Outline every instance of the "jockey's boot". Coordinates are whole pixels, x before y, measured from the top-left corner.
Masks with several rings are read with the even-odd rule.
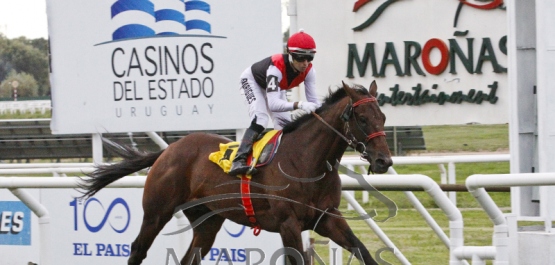
[[[249,154],[252,150],[253,144],[259,135],[260,134],[253,129],[248,127],[243,137],[239,147],[236,155],[232,163],[232,166],[228,174],[233,176],[246,174],[251,167],[246,165],[246,161]],[[255,173],[253,168],[253,172],[251,174]]]

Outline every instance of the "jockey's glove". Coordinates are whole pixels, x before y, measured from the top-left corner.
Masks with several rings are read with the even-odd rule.
[[[298,108],[308,112],[312,112],[316,110],[318,108],[318,104],[313,103],[311,102],[307,102],[299,101],[298,106]]]

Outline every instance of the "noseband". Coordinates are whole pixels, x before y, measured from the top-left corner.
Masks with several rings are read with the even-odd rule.
[[[374,102],[378,100],[374,97],[370,97],[359,100],[352,104],[352,99],[347,105],[340,118],[345,122],[345,134],[350,135],[351,140],[334,128],[322,119],[319,115],[314,112],[311,113],[330,128],[343,139],[357,152],[361,153],[361,158],[367,159],[366,144],[372,139],[381,136],[386,136],[385,131],[380,131],[369,134],[365,132],[353,113],[354,108],[362,104]],[[355,118],[355,122],[359,131],[361,131],[366,136],[364,143],[358,141],[354,135],[351,131],[348,121],[350,120],[351,116]],[[359,146],[362,146],[362,151],[357,150]]]

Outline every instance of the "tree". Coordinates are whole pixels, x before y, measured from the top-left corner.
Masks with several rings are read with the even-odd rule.
[[[0,83],[0,98],[13,98],[14,90],[13,82],[16,81],[18,85],[17,86],[17,93],[18,97],[34,97],[38,96],[38,85],[36,81],[32,75],[25,73],[18,73],[13,69],[7,76],[7,78]]]
[[[37,39],[32,39],[29,44],[40,51],[43,54],[48,56],[49,52],[49,41],[43,38],[39,38]]]
[[[22,37],[10,40],[1,35],[0,36],[0,80],[6,79],[8,73],[14,70],[19,73],[31,74],[38,86],[37,95],[40,96],[44,96],[49,95],[50,91],[49,72],[47,45],[47,41],[43,39],[29,40],[24,37]]]
[[[7,40],[0,32],[0,82],[6,78],[13,68],[11,63],[9,60],[7,53],[5,52],[7,44]]]

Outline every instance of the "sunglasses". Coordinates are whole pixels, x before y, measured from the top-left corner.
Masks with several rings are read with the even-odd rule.
[[[309,55],[301,55],[291,54],[293,59],[294,60],[298,62],[302,62],[306,61],[311,62],[314,58],[313,56]]]

